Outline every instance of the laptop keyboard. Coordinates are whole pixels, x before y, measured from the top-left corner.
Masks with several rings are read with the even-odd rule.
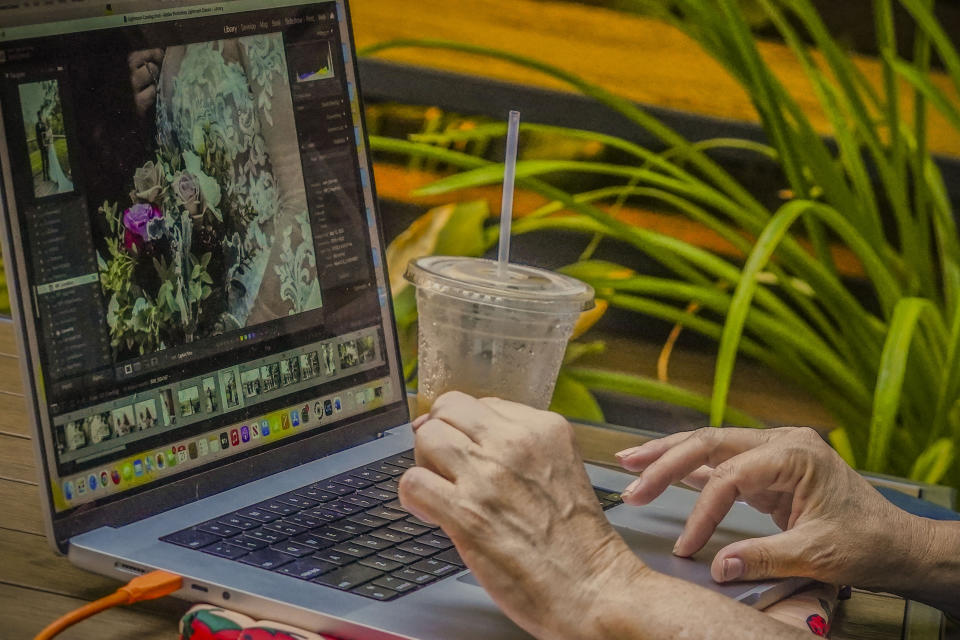
[[[391,600],[465,569],[464,564],[447,535],[437,526],[420,520],[406,511],[399,502],[397,492],[399,476],[414,464],[413,452],[409,451],[285,493],[163,537],[163,541],[234,561],[382,601]],[[620,503],[619,494],[594,488],[604,511]]]

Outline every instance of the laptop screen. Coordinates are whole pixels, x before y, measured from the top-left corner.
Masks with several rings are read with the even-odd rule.
[[[55,510],[64,512],[117,497],[361,417],[402,401],[387,294],[343,2],[234,2],[215,4],[160,3],[160,9],[124,13],[119,5],[101,5],[68,21],[0,27],[0,163],[3,169],[4,211],[11,229],[7,270],[18,272],[27,347],[30,351]]]

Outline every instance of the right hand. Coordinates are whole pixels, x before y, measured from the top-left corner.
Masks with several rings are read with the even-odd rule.
[[[138,114],[143,117],[147,114],[156,101],[158,88],[157,86],[164,57],[164,49],[157,48],[132,52],[128,57],[128,66],[130,73],[130,81],[134,96],[134,100]]]
[[[910,560],[923,546],[927,536],[922,519],[911,516],[885,499],[848,465],[810,428],[787,428],[764,430],[706,428],[693,432],[675,434],[617,454],[624,469],[644,472],[623,494],[625,503],[643,506],[656,498],[671,484],[682,481],[701,492],[673,553],[686,558],[701,550],[736,500],[744,500],[761,512],[770,514],[783,533],[763,538],[738,541],[718,551],[710,571],[717,582],[797,576],[808,577],[835,584],[849,584],[867,588],[894,590],[916,566]]]

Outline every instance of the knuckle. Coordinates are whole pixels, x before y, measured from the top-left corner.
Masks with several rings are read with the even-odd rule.
[[[709,444],[713,443],[716,437],[716,427],[703,427],[694,431],[691,437],[696,440],[704,444]]]

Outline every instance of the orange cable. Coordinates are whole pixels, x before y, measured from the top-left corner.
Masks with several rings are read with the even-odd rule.
[[[112,594],[92,602],[65,615],[53,622],[35,636],[34,640],[49,640],[71,626],[96,614],[116,606],[133,604],[140,601],[160,598],[179,590],[182,584],[182,580],[180,576],[163,571],[154,571],[135,578]]]

